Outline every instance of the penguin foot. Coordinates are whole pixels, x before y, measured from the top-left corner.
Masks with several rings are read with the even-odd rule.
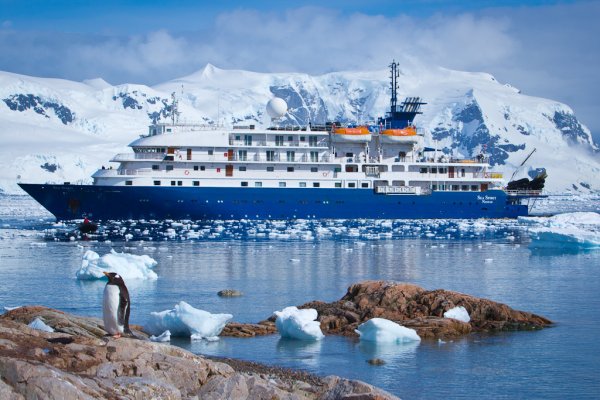
[[[121,335],[123,334],[119,333],[111,336],[115,339],[121,338],[123,336]]]

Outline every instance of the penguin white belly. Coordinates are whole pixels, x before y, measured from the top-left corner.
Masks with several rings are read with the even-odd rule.
[[[103,317],[105,330],[111,335],[115,335],[124,332],[124,326],[118,323],[118,313],[120,292],[119,287],[115,285],[107,284],[104,289],[103,308]]]

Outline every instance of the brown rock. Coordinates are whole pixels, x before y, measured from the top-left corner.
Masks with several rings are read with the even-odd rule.
[[[42,307],[24,307],[0,316],[0,398],[18,400],[26,398],[65,399],[147,399],[151,398],[170,399],[272,398],[283,399],[305,399],[338,398],[330,393],[343,393],[345,397],[355,394],[379,396],[382,392],[368,385],[355,381],[340,380],[335,384],[312,375],[239,361],[229,361],[238,371],[226,363],[195,355],[177,347],[146,341],[143,337],[114,339],[106,336],[98,319],[78,317]],[[58,332],[51,333],[31,329],[27,325],[34,317],[41,317]],[[261,324],[261,329],[268,330],[272,323]],[[384,399],[395,399],[390,394]]]

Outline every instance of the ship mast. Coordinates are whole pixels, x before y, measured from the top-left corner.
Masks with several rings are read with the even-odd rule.
[[[398,64],[394,60],[389,66],[391,70],[391,113],[395,113],[397,109],[397,96],[398,82],[397,80],[399,76],[399,72],[397,69]]]

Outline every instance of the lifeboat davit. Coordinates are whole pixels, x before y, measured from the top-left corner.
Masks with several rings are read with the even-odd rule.
[[[346,142],[365,143],[371,141],[371,133],[368,128],[364,126],[358,127],[342,127],[333,129],[333,140],[339,142]]]
[[[389,143],[417,143],[419,138],[415,127],[410,126],[405,128],[399,129],[386,129],[382,131],[380,137],[382,140],[382,142]]]

